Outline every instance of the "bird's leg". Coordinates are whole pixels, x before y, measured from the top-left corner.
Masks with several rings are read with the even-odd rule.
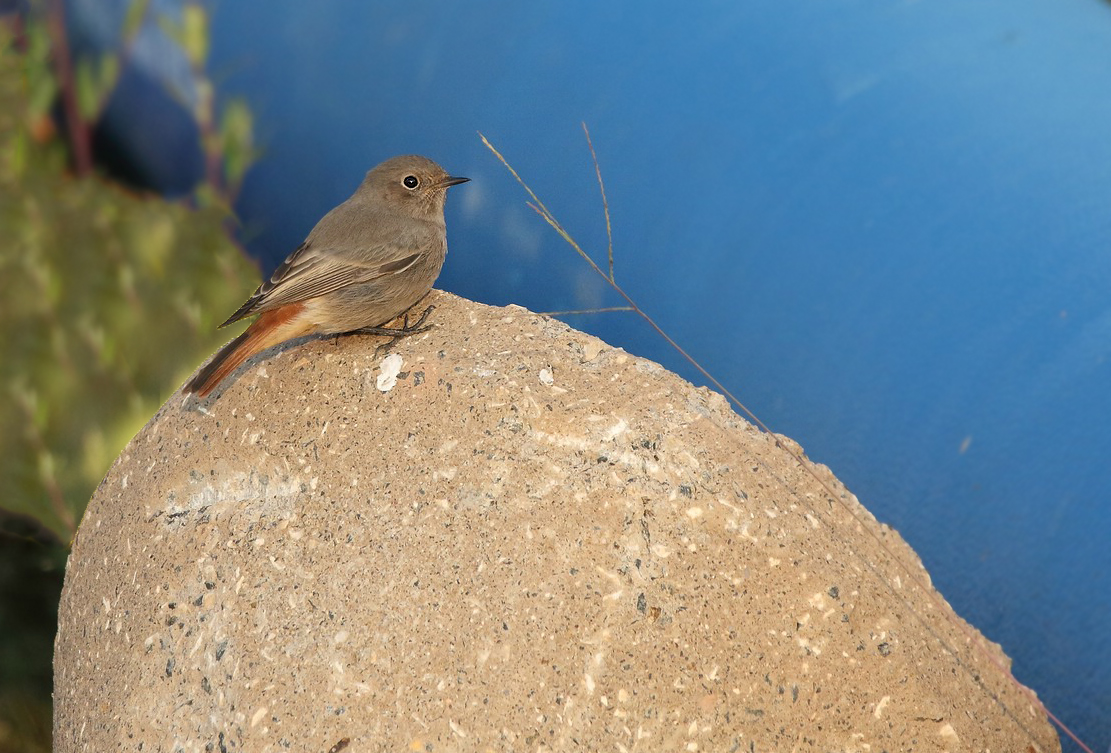
[[[423,325],[435,306],[430,304],[424,311],[416,322],[410,325],[408,319],[408,313],[404,315],[403,325],[399,328],[377,327],[367,327],[351,330],[349,334],[367,334],[392,337],[398,339],[411,335],[426,331],[433,325]]]
[[[423,332],[431,329],[431,325],[424,324],[428,317],[434,309],[436,305],[429,305],[422,313],[416,322],[410,325],[407,311],[403,316],[403,325],[399,328],[377,327],[368,327],[352,330],[351,334],[367,334],[391,337],[390,341],[379,346],[376,350],[376,355],[380,352],[388,352],[397,341],[405,337]]]

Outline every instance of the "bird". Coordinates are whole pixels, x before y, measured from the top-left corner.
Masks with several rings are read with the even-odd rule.
[[[431,307],[410,327],[406,313],[428,294],[440,272],[447,252],[444,210],[447,190],[470,179],[451,175],[431,159],[414,154],[390,158],[370,170],[352,196],[326,214],[302,242],[220,327],[254,315],[259,315],[244,332],[226,345],[185,384],[183,393],[205,398],[228,376],[254,355],[288,340],[302,336],[362,332],[399,337],[421,331]],[[382,326],[405,314],[403,327],[391,330]]]

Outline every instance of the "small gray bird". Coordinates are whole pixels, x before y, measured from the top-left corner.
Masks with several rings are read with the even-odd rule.
[[[428,158],[412,155],[392,158],[372,169],[352,196],[323,217],[300,245],[221,327],[254,314],[261,314],[246,331],[225,346],[185,385],[184,392],[204,397],[251,356],[289,339],[311,334],[345,333],[358,330],[397,335],[419,331],[423,318],[413,327],[389,331],[380,327],[414,307],[430,290],[444,263],[447,249],[444,210],[447,189],[470,179],[452,176]]]

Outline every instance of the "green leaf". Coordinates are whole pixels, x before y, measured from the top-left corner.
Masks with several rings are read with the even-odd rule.
[[[27,167],[29,158],[28,153],[31,148],[30,140],[27,134],[21,131],[15,135],[10,145],[7,157],[7,164],[8,168],[17,179],[22,177]]]
[[[222,151],[224,162],[224,173],[226,184],[230,187],[238,187],[258,156],[253,141],[253,117],[245,102],[240,99],[233,99],[226,104],[222,115],[220,131]]]
[[[182,32],[180,43],[187,57],[196,70],[202,69],[208,56],[209,34],[207,13],[198,3],[188,3],[182,10]]]
[[[83,120],[90,121],[94,118],[98,109],[99,99],[97,81],[92,62],[87,59],[80,59],[75,66],[75,89],[79,114]]]
[[[98,118],[113,89],[117,86],[120,70],[120,64],[119,57],[114,54],[107,54],[101,57],[98,68],[97,113]]]
[[[184,29],[183,24],[171,17],[163,14],[156,15],[156,22],[161,31],[175,44],[179,47],[184,47]]]
[[[146,15],[149,5],[149,0],[134,0],[128,4],[124,21],[121,30],[122,36],[126,43],[129,43],[134,37],[138,35]]]

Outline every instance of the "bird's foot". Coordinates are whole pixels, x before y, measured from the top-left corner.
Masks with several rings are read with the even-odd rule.
[[[377,327],[367,327],[353,330],[351,334],[367,334],[390,337],[390,341],[379,346],[376,350],[376,356],[380,353],[387,353],[397,341],[403,338],[429,330],[433,326],[424,324],[436,305],[429,305],[422,313],[416,322],[410,325],[408,313],[404,313],[403,324],[400,328]]]

